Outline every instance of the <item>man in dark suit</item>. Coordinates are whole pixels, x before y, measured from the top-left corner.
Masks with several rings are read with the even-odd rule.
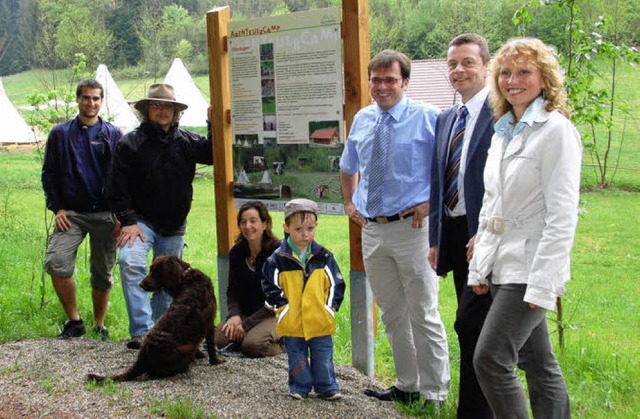
[[[484,191],[483,174],[487,153],[493,133],[493,119],[487,97],[489,89],[485,85],[490,57],[487,41],[477,34],[464,34],[456,37],[449,44],[447,55],[447,64],[450,83],[461,96],[462,102],[439,115],[436,124],[436,148],[433,154],[429,224],[430,236],[429,262],[438,275],[445,276],[452,270],[458,304],[455,325],[460,347],[460,385],[458,411],[458,418],[492,418],[493,414],[478,384],[473,365],[473,355],[478,337],[491,303],[490,295],[477,296],[467,285],[468,262],[471,258]]]

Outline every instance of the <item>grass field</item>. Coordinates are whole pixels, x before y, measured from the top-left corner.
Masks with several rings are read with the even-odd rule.
[[[640,225],[635,221],[634,210],[640,206],[640,194],[621,191],[597,191],[583,194],[583,208],[573,253],[573,276],[564,299],[565,349],[556,351],[568,383],[574,417],[595,418],[637,418],[640,411],[640,386],[636,380],[640,375],[640,309],[636,290],[640,284],[638,269],[640,257]],[[42,277],[42,263],[46,240],[44,200],[39,179],[40,159],[37,153],[20,154],[0,152],[0,277],[0,342],[44,336],[55,336],[59,331],[65,316],[47,277]],[[195,180],[195,199],[189,222],[185,259],[208,274],[216,281],[217,263],[213,185],[210,167],[199,171],[207,175]],[[453,324],[456,302],[451,280],[441,280],[440,310],[448,332],[452,374],[451,395],[440,417],[454,417],[457,388],[458,349]],[[333,251],[346,277],[349,273],[349,247],[346,217],[321,216],[316,239]],[[128,339],[127,321],[117,267],[114,272],[115,282],[106,323],[114,340]],[[348,296],[338,315],[339,326],[335,338],[337,364],[351,364],[350,314]],[[389,346],[383,332],[383,325],[380,321],[375,344],[375,368],[377,378],[387,385],[393,383],[394,371]],[[87,248],[80,249],[76,273],[80,310],[91,325],[91,303],[89,298]],[[282,213],[274,213],[275,231],[282,236]],[[404,414],[413,415],[417,411],[404,409]],[[551,339],[557,343],[555,331]]]

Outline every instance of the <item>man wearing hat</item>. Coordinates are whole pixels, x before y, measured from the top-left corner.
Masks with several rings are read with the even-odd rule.
[[[123,137],[116,147],[112,169],[107,182],[107,197],[109,204],[122,226],[118,240],[120,251],[119,263],[123,289],[129,320],[129,331],[132,338],[126,345],[133,350],[139,348],[143,337],[171,304],[171,297],[163,290],[154,292],[150,300],[139,284],[147,274],[147,255],[152,249],[154,258],[160,255],[175,255],[182,258],[187,216],[190,210],[193,193],[192,183],[195,173],[196,163],[212,164],[213,160],[211,140],[178,127],[179,117],[188,105],[176,101],[173,86],[166,84],[154,84],[149,87],[147,97],[136,102],[134,106],[141,116],[142,122],[137,128]]]

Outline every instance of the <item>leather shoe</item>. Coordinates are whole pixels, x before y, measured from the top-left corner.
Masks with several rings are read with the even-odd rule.
[[[400,390],[394,386],[392,386],[384,390],[380,391],[372,389],[366,389],[364,392],[365,395],[384,401],[396,401],[405,404],[409,404],[413,402],[418,400],[420,396],[420,392],[407,392]]]

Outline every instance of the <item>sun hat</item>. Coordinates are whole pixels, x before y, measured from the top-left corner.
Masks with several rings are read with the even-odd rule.
[[[188,108],[186,104],[176,101],[173,85],[158,83],[149,86],[147,94],[147,97],[139,100],[134,104],[135,109],[142,113],[145,113],[149,102],[153,101],[156,102],[162,102],[173,103],[177,112],[181,112]]]
[[[286,203],[284,209],[284,215],[285,219],[292,215],[296,213],[303,212],[309,212],[317,215],[318,209],[317,203],[309,199],[297,198],[298,199],[293,199]]]

